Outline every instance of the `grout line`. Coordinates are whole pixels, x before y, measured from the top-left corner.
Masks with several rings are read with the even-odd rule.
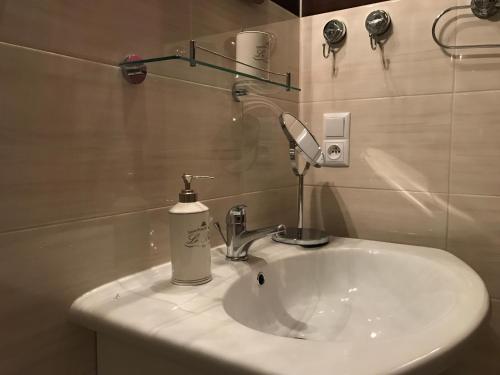
[[[118,68],[117,66],[107,63],[99,61],[91,60],[85,58],[68,55],[48,50],[43,49],[39,49],[27,46],[15,44],[3,41],[0,41],[0,46],[3,46],[13,48],[21,49],[41,54],[45,54],[54,56],[63,57],[71,60],[75,60],[83,62],[91,63],[108,67]]]
[[[163,210],[171,207],[177,202],[173,202],[173,204],[127,211],[112,213],[104,215],[100,215],[81,217],[42,224],[24,227],[20,227],[0,232],[0,236],[14,233],[44,229],[73,224],[79,222],[83,223],[88,222],[102,220],[130,215],[134,215],[142,213],[153,212]],[[295,189],[297,185],[290,185],[282,187],[246,192],[224,196],[216,197],[208,199],[200,200],[200,202],[208,203],[221,200],[239,197],[243,197],[258,194],[284,190],[293,188]]]
[[[452,164],[453,154],[452,150],[453,144],[454,122],[455,96],[453,93],[450,108],[450,125],[448,146],[449,146],[448,174],[448,188],[447,201],[446,212],[445,235],[445,249],[449,250],[448,249],[449,235],[450,210],[451,192],[452,168]],[[455,90],[455,78],[452,84]],[[455,60],[453,64],[455,75]]]
[[[448,244],[449,244],[450,211],[451,194],[452,166],[452,162],[453,154],[452,150],[453,144],[454,122],[454,115],[456,92],[456,59],[452,56],[452,67],[453,71],[452,82],[452,93],[450,107],[450,117],[449,138],[448,145],[449,149],[448,170],[448,190],[446,208],[445,236],[444,240],[445,245],[444,249],[449,250]],[[455,13],[454,28],[454,44],[457,45],[458,23],[458,12],[456,9]],[[455,5],[458,5],[459,1],[455,0]]]
[[[487,93],[500,93],[500,89],[487,89],[485,90],[454,91],[439,93],[417,94],[408,95],[390,96],[379,97],[359,98],[337,99],[333,99],[313,101],[302,101],[298,104],[315,104],[326,103],[341,102],[379,100],[398,99],[418,97],[436,96],[453,95],[451,96],[461,95],[465,95]],[[452,85],[455,90],[455,84],[454,79]]]
[[[423,97],[432,96],[436,96],[453,95],[453,91],[448,92],[433,93],[415,94],[404,95],[390,96],[374,97],[358,98],[345,98],[321,100],[305,101],[301,101],[300,104],[309,104],[339,102],[357,101],[380,100],[395,99],[402,98]]]
[[[251,98],[264,98],[269,99],[275,101],[286,102],[286,103],[299,106],[300,102],[282,98],[271,96],[260,94],[250,92],[246,97],[240,98],[240,102],[243,104],[247,103]]]
[[[364,187],[349,186],[339,185],[327,185],[327,187],[332,188],[350,189],[365,190],[387,191],[394,192],[406,192],[413,193],[436,194],[445,195],[449,193],[443,192],[427,191],[423,191],[403,189],[398,190],[389,188],[385,188],[381,187],[382,188]],[[325,187],[325,185],[307,183],[306,182],[304,186],[316,187]]]
[[[453,95],[467,95],[474,94],[493,93],[500,93],[500,89],[487,89],[485,90],[478,90],[460,91],[455,91],[454,90]]]
[[[465,95],[487,93],[500,93],[500,89],[487,89],[485,90],[454,91],[438,93],[416,94],[407,95],[389,96],[379,97],[359,98],[337,99],[333,99],[313,101],[302,101],[298,104],[317,104],[326,103],[341,102],[379,100],[398,99],[418,97],[439,96],[450,95],[454,96],[459,95]],[[453,78],[452,88],[455,89],[455,81]]]
[[[373,190],[377,191],[400,192],[404,192],[422,194],[428,194],[443,195],[461,197],[466,197],[489,198],[493,198],[500,199],[500,194],[497,195],[493,194],[483,194],[461,193],[451,193],[431,191],[422,191],[402,189],[400,190],[385,188],[358,187],[353,186],[325,185],[329,188],[349,189],[356,190]],[[307,183],[306,182],[304,186],[316,188],[321,188],[326,186],[322,185]]]
[[[461,193],[451,193],[448,195],[456,197],[469,197],[488,198],[500,198],[500,195],[482,194]]]

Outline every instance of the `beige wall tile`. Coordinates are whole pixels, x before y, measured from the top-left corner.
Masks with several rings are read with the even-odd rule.
[[[174,200],[180,186],[179,176],[185,171],[216,175],[220,179],[208,188],[200,188],[206,198],[219,194],[236,194],[240,191],[238,175],[223,171],[217,160],[239,160],[239,151],[233,139],[239,138],[231,121],[234,112],[239,113],[238,107],[233,105],[227,92],[187,84],[182,82],[151,77],[140,87],[131,87],[120,81],[119,70],[100,65],[3,45],[0,73],[5,89],[1,92],[2,123],[2,164],[1,193],[6,199],[2,200],[2,211],[9,214],[3,216],[1,228],[4,230],[87,216],[169,205],[168,200]],[[205,103],[204,107],[192,112],[192,103]],[[219,147],[213,145],[214,139],[220,139]],[[224,174],[229,178],[220,178]]]
[[[194,37],[204,36],[232,30],[250,29],[262,25],[290,20],[293,19],[297,20],[297,16],[293,14],[269,0],[259,1],[235,0],[211,0],[210,2],[193,0],[193,19],[192,25]]]
[[[448,192],[449,150],[451,95],[431,95],[424,96],[308,103],[301,104],[300,117],[309,123],[320,144],[324,138],[323,113],[334,112],[351,112],[350,155],[350,166],[346,168],[322,168],[312,170],[308,178],[309,183],[315,185],[328,184],[334,186],[390,189],[397,190]]]
[[[0,329],[2,336],[0,343],[0,371],[1,375],[30,374],[36,369],[36,374],[88,374],[96,368],[94,335],[67,322],[67,311],[71,302],[81,294],[101,284],[165,261],[169,259],[168,236],[168,209],[164,208],[133,214],[117,215],[107,218],[21,231],[0,235],[0,293],[4,301],[0,305]],[[295,211],[295,189],[289,188],[207,201],[215,220],[223,222],[225,214],[232,205],[243,203],[248,204],[249,228],[271,225],[285,219],[285,224],[292,225]],[[213,244],[222,243],[217,233],[212,233]]]
[[[500,351],[500,300],[491,300],[491,311],[484,326],[479,332],[471,344],[459,359],[455,365],[443,373],[443,375],[496,375],[500,373],[500,362],[498,358]]]
[[[164,44],[190,38],[192,18],[191,12],[192,0],[151,0],[138,2],[128,1],[93,1],[69,3],[63,0],[44,2],[33,0],[22,1],[8,0],[0,0],[0,41],[87,59],[114,64],[120,61],[128,54],[133,52],[145,56],[155,56],[162,53]]]
[[[247,1],[219,0],[207,2],[192,0],[150,0],[138,2],[132,1],[91,1],[69,4],[63,0],[44,2],[33,0],[20,1],[10,0],[0,0],[0,41],[92,60],[114,64],[131,52],[150,57],[159,55],[166,52],[164,48],[173,42],[182,41],[249,27],[291,19],[296,17],[267,0],[260,4]]]
[[[254,190],[262,190],[272,185],[293,186],[297,185],[297,179],[294,175],[290,165],[288,143],[279,123],[279,115],[285,111],[297,114],[298,110],[298,103],[289,102],[275,99],[273,100],[264,96],[251,95],[242,99],[243,114],[241,124],[241,140],[240,144],[241,158],[238,163],[233,163],[234,172],[241,172],[243,186],[252,186]]]
[[[456,51],[457,56],[456,60],[455,83],[455,90],[458,92],[484,90],[496,90],[500,89],[499,73],[500,69],[500,48],[488,49],[461,49]],[[459,10],[459,15],[457,23],[457,45],[474,44],[500,44],[500,22],[493,22],[490,20],[482,20],[474,16],[469,9]],[[458,0],[459,5],[470,5],[471,0]],[[491,20],[498,21],[498,15]]]
[[[325,186],[307,186],[305,190],[305,213],[306,225],[321,228],[334,235],[340,236],[409,244],[441,248],[445,248],[446,232],[446,211],[447,199],[445,194],[415,193],[400,191],[342,188]]]
[[[448,250],[462,259],[476,270],[485,282],[492,298],[500,298],[500,197],[494,197],[456,195],[450,195],[448,243]]]
[[[415,0],[387,1],[386,2],[308,17],[301,19],[301,85],[303,89],[301,99],[306,102],[317,101],[439,93],[447,93],[452,91],[453,77],[453,61],[433,41],[430,32],[433,20],[443,9],[456,4],[455,0],[422,1],[416,6]],[[385,45],[385,57],[390,60],[389,68],[385,70],[382,64],[380,51],[371,51],[368,34],[364,27],[365,18],[374,9],[383,9],[390,13],[394,26],[393,33]],[[324,41],[322,30],[326,22],[333,18],[340,19],[346,23],[348,30],[347,40],[337,55],[337,75],[332,77],[332,59],[325,60],[322,56],[322,45]],[[454,34],[453,25],[443,35],[444,40],[452,40]]]
[[[450,192],[460,194],[471,194],[500,195],[500,150],[498,146],[500,141],[500,109],[498,105],[500,98],[500,91],[456,94],[453,115],[453,127],[451,167],[451,179]]]
[[[279,167],[282,171],[288,168],[286,139],[277,131],[278,125],[265,123],[243,123],[241,105],[233,102],[229,92],[175,80],[151,77],[141,86],[130,86],[122,81],[118,69],[87,62],[0,44],[3,58],[0,62],[0,75],[4,89],[0,93],[0,109],[2,116],[0,151],[0,194],[5,198],[0,201],[0,208],[4,214],[0,219],[0,231],[74,219],[168,205],[175,201],[181,185],[181,173],[208,174],[218,178],[212,182],[198,183],[196,188],[203,199],[294,184],[293,178],[275,179],[270,176],[263,182],[259,174],[270,174],[270,168]],[[249,161],[249,151],[259,158]]]

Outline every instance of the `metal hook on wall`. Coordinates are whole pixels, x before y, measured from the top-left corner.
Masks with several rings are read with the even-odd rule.
[[[323,48],[323,56],[325,59],[329,58],[330,54],[336,52],[330,47],[332,46],[328,46],[328,49],[326,53],[326,48],[327,44],[325,43],[322,44]]]
[[[378,45],[381,52],[382,58],[382,62],[385,69],[389,69],[389,60],[385,59],[383,44],[382,39],[388,39],[392,24],[391,18],[388,13],[382,10],[377,10],[370,13],[367,17],[365,22],[365,26],[369,34],[370,41],[370,45],[372,50],[376,50]]]
[[[323,56],[326,60],[331,54],[333,57],[333,75],[335,76],[337,72],[336,65],[336,53],[335,48],[339,49],[341,47],[340,43],[344,41],[347,33],[347,28],[345,24],[341,21],[335,19],[326,23],[323,29],[323,35],[327,43],[323,43]]]
[[[323,48],[323,56],[326,60],[327,59],[332,55],[333,59],[333,75],[335,76],[337,72],[336,65],[336,53],[334,48],[329,45],[328,44],[328,49],[326,43],[324,43],[322,44]]]

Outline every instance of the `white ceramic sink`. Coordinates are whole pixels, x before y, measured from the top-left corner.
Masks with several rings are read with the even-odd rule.
[[[169,263],[110,283],[80,297],[70,309],[73,321],[97,332],[99,353],[99,373],[103,375],[116,374],[127,375],[136,373],[138,368],[151,375],[167,371],[171,374],[225,373],[238,374],[426,374],[437,374],[450,364],[480,325],[489,309],[488,296],[484,284],[474,271],[453,255],[436,249],[351,239],[336,238],[326,247],[314,250],[274,243],[267,239],[258,241],[252,248],[249,262],[229,262],[224,259],[224,248],[213,250],[213,282],[197,287],[174,286],[170,283],[171,267]]]
[[[262,286],[258,283],[254,272],[243,276],[230,287],[224,299],[224,308],[231,317],[248,327],[271,334],[285,337],[321,341],[331,341],[360,344],[372,341],[383,346],[387,341],[402,339],[409,344],[415,336],[429,339],[430,346],[434,341],[434,330],[449,328],[448,339],[453,340],[460,327],[474,324],[475,315],[482,312],[484,291],[476,275],[472,273],[457,272],[457,266],[463,266],[447,254],[436,251],[411,254],[395,250],[344,249],[338,251],[320,252],[314,250],[271,263],[260,268]],[[476,306],[472,301],[477,291]]]

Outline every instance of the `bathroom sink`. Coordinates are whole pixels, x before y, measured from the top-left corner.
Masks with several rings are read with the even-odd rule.
[[[268,239],[259,240],[252,247],[248,262],[226,262],[222,247],[213,250],[212,263],[213,281],[200,287],[171,285],[171,264],[167,263],[113,282],[89,292],[74,302],[70,314],[73,321],[97,332],[99,371],[101,375],[118,373],[125,375],[137,373],[138,368],[151,375],[163,373],[196,374],[226,373],[237,374],[426,374],[437,374],[450,365],[480,326],[488,310],[488,295],[482,280],[470,267],[449,253],[435,249],[354,239],[334,238],[329,245],[318,249],[308,249],[275,243]]]
[[[260,283],[254,272],[241,277],[230,287],[224,298],[224,308],[229,315],[245,326],[270,334],[297,339],[340,342],[361,345],[373,343],[381,346],[399,339],[402,345],[412,345],[414,339],[427,339],[429,347],[434,346],[436,329],[443,330],[442,341],[457,339],[461,328],[466,328],[468,315],[473,318],[483,305],[482,295],[474,296],[476,288],[482,292],[482,286],[475,274],[466,269],[452,257],[446,253],[437,251],[410,254],[395,250],[344,249],[337,251],[312,251],[267,264],[258,268]],[[421,350],[421,346],[414,346],[416,354]],[[471,298],[476,299],[477,305],[472,303]]]

